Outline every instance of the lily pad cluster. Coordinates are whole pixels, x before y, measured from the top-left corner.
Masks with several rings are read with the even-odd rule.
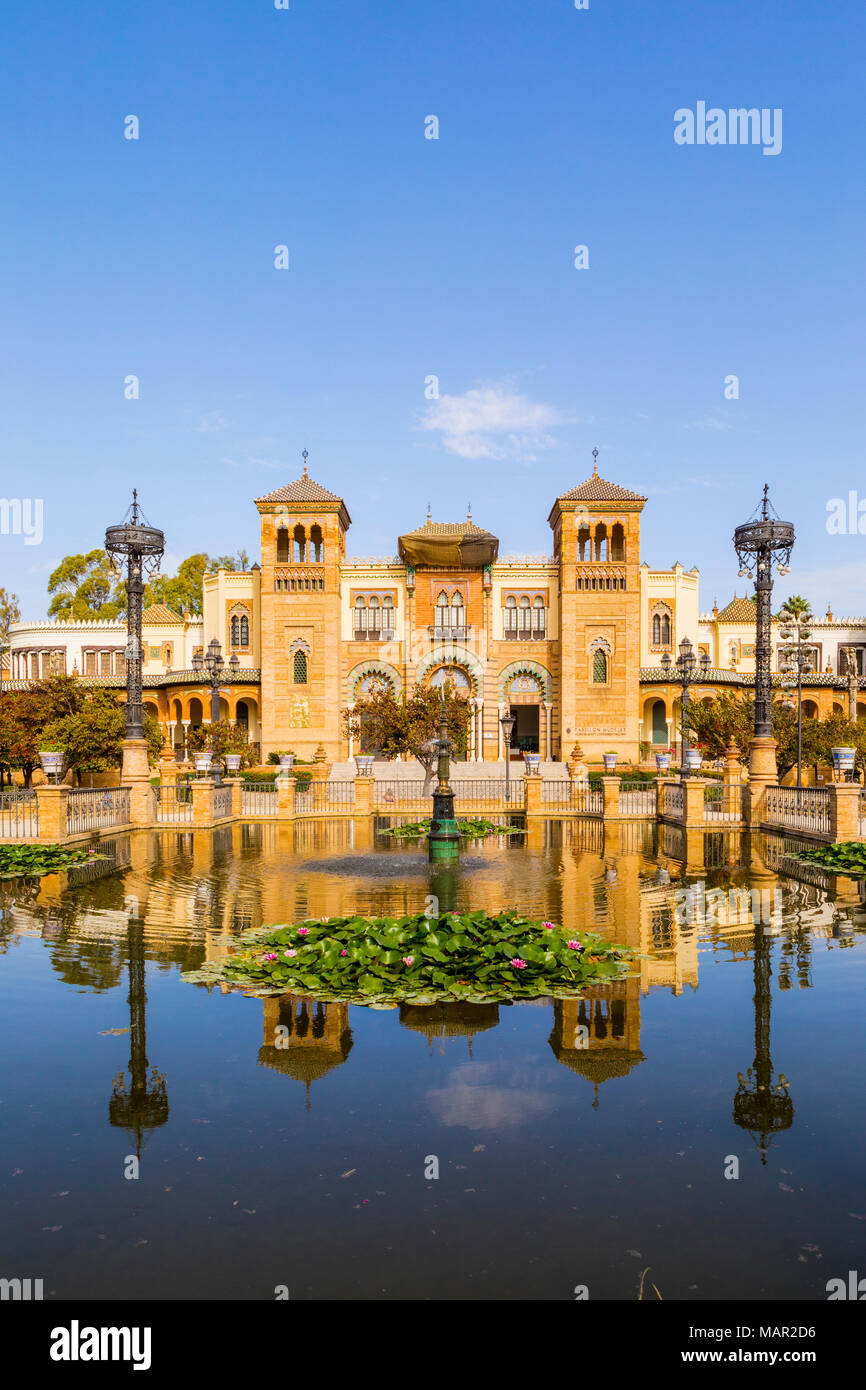
[[[816,864],[834,873],[866,878],[866,843],[859,841],[852,841],[823,845],[818,848],[798,851],[794,858]]]
[[[589,985],[609,982],[627,975],[633,958],[627,948],[604,941],[598,933],[573,933],[552,922],[535,920],[511,909],[492,914],[479,910],[428,916],[424,913],[396,918],[338,917],[308,921],[244,933],[236,953],[181,977],[187,982],[228,984],[256,996],[287,993],[312,995],[323,1001],[343,1001],[386,1007],[397,1003],[430,1004],[446,1001],[505,1002],[542,996],[575,997]]]
[[[66,847],[55,844],[23,844],[19,845],[0,845],[0,878],[31,876],[40,876],[75,865],[107,857],[81,847]]]
[[[525,833],[524,828],[499,824],[482,817],[475,818],[462,818],[457,821],[460,836],[468,838],[481,838],[497,834],[518,834]],[[428,834],[431,828],[431,819],[427,818],[417,822],[406,823],[384,829],[381,833],[396,839],[417,839]]]

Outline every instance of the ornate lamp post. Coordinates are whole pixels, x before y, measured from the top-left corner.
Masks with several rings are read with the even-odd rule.
[[[433,794],[433,805],[431,827],[428,837],[428,854],[431,861],[455,859],[459,856],[459,831],[454,813],[454,795],[450,783],[450,755],[453,749],[453,744],[449,737],[444,688],[443,686],[439,733],[436,743],[438,750],[438,762],[437,766],[438,782]]]
[[[698,667],[700,667],[700,678],[705,679],[710,667],[710,655],[704,651],[697,661],[690,638],[684,636],[679,645],[676,663],[672,662],[670,655],[666,650],[661,659],[661,664],[667,678],[674,669],[676,680],[680,683],[682,692],[681,705],[682,740],[681,745],[681,778],[689,775],[687,755],[690,750],[690,741],[686,721],[690,695],[690,687],[695,681]]]
[[[506,801],[510,803],[510,750],[512,734],[516,720],[508,709],[500,718],[505,747],[505,769]]]
[[[123,747],[122,781],[150,780],[143,723],[142,678],[142,608],[145,577],[158,569],[165,546],[163,531],[149,525],[141,513],[134,489],[132,505],[122,523],[106,528],[105,549],[117,569],[126,563],[127,619],[125,737]]]
[[[811,635],[811,629],[808,624],[812,616],[807,612],[799,615],[785,618],[785,624],[781,630],[781,637],[788,645],[781,652],[787,673],[796,677],[797,697],[797,789],[801,789],[802,765],[802,681],[803,673],[809,670],[810,662],[809,653],[804,644]]]
[[[762,810],[764,788],[777,780],[775,744],[772,734],[771,677],[771,623],[772,565],[776,563],[780,574],[788,573],[791,551],[795,542],[794,526],[771,514],[766,483],[757,515],[735,529],[733,541],[740,567],[740,577],[754,577],[756,596],[756,667],[753,735],[750,752],[750,820]]]
[[[129,1071],[131,1076],[131,1086],[127,1087],[124,1072],[118,1072],[109,1104],[110,1125],[124,1127],[135,1144],[136,1155],[140,1158],[146,1132],[165,1124],[170,1116],[165,1076],[153,1066],[149,1077],[146,1050],[146,1013],[145,960],[143,922],[130,920],[128,931],[128,959],[130,1039]]]
[[[209,644],[205,654],[196,653],[192,658],[193,668],[197,675],[207,673],[207,681],[211,688],[211,723],[218,723],[220,718],[219,700],[221,683],[224,679],[226,666],[219,641],[214,637]],[[233,653],[228,663],[231,679],[235,679],[239,666],[239,660],[236,653]]]

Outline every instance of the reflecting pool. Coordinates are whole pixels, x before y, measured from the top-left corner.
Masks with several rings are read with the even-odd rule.
[[[570,1298],[584,1284],[591,1298],[635,1300],[643,1271],[665,1299],[824,1299],[826,1280],[865,1265],[863,1012],[866,956],[863,886],[791,860],[792,838],[693,833],[645,822],[538,821],[524,833],[469,844],[457,868],[431,872],[423,848],[381,837],[382,821],[310,821],[195,831],[160,830],[101,842],[110,859],[37,880],[0,883],[0,1036],[3,1048],[0,1273],[43,1279],[47,1298],[272,1299],[279,1285],[294,1299]],[[576,930],[597,930],[638,953],[633,976],[574,1001],[373,1010],[286,996],[264,1000],[181,982],[180,975],[222,955],[244,929],[315,916],[418,913],[434,893],[443,909],[518,907]]]

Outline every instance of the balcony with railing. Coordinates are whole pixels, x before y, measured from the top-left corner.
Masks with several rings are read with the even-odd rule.
[[[428,635],[431,640],[438,643],[453,641],[465,642],[471,638],[473,628],[468,625],[430,625],[427,629]]]

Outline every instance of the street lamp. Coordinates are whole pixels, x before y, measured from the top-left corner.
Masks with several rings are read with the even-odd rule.
[[[690,687],[695,681],[698,667],[700,667],[700,679],[706,679],[710,666],[710,655],[704,651],[698,660],[695,655],[693,645],[689,638],[684,636],[679,645],[677,660],[673,663],[669,653],[665,652],[660,661],[666,677],[675,672],[674,678],[680,683],[682,691],[681,706],[681,777],[689,776],[687,755],[690,749],[690,743],[686,720],[690,696]]]
[[[808,624],[812,616],[807,612],[796,615],[786,615],[780,636],[787,646],[783,648],[781,654],[784,659],[784,666],[787,674],[796,676],[797,694],[797,790],[801,789],[802,764],[802,674],[809,669],[810,659],[808,650],[803,645],[812,634]]]
[[[214,637],[209,644],[204,655],[195,652],[192,659],[193,669],[199,675],[207,674],[207,681],[211,688],[211,723],[218,723],[220,718],[219,698],[220,694],[220,683],[224,678],[226,666],[219,641]],[[239,666],[237,654],[233,653],[228,663],[231,680],[236,677]]]
[[[775,562],[780,574],[788,574],[791,551],[795,542],[794,526],[771,514],[766,483],[757,515],[735,529],[733,541],[742,577],[754,577],[756,596],[756,665],[753,737],[750,758],[750,780],[764,782],[776,777],[775,750],[772,738],[771,672],[771,622],[772,566]]]
[[[516,720],[514,715],[507,708],[500,720],[505,746],[505,765],[506,801],[510,803],[510,750],[512,734]]]
[[[164,550],[165,542],[163,531],[149,525],[141,513],[137,498],[137,490],[133,490],[133,503],[122,523],[108,527],[105,534],[105,549],[113,565],[118,568],[126,562],[127,624],[125,733],[122,778],[124,782],[132,780],[147,780],[149,776],[144,738],[142,679],[142,620],[144,576],[157,570]]]

